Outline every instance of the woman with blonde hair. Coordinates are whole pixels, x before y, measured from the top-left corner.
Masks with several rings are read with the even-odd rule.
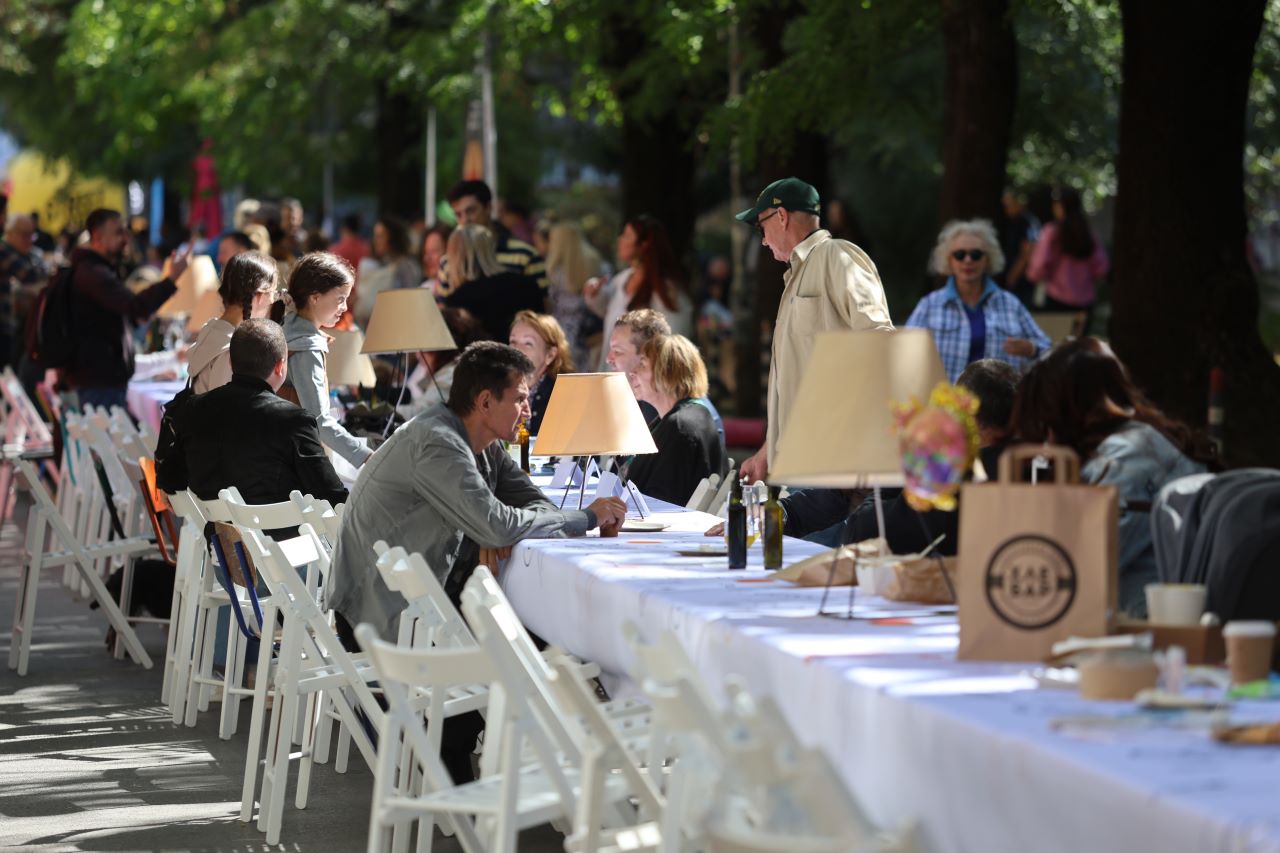
[[[550,282],[550,312],[558,322],[570,344],[575,363],[586,364],[588,352],[586,344],[588,333],[588,320],[592,318],[583,295],[584,286],[588,280],[601,274],[602,262],[600,254],[587,242],[577,224],[562,223],[551,226],[547,232],[547,275]]]
[[[659,452],[635,457],[627,471],[627,476],[646,495],[681,506],[685,505],[700,482],[712,473],[723,475],[725,468],[724,450],[712,415],[699,400],[707,395],[708,381],[705,366],[696,347],[683,335],[658,335],[644,344],[639,365],[627,375],[636,398],[656,408],[657,417],[649,427]]]
[[[531,412],[528,427],[531,434],[537,435],[558,374],[573,372],[574,362],[564,331],[554,316],[525,310],[518,313],[512,324],[509,335],[509,344],[525,353],[534,364],[534,373],[529,383],[530,391],[529,403]]]
[[[497,260],[494,234],[482,225],[465,224],[458,227],[449,237],[446,252],[447,265],[444,272],[449,291],[443,301],[446,305],[467,310],[479,321],[490,339],[499,341],[506,340],[516,314],[522,310],[543,311],[545,306],[545,296],[534,278],[507,269]]]

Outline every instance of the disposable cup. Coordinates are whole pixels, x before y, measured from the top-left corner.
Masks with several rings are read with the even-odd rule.
[[[1222,629],[1227,651],[1227,661],[1233,684],[1243,684],[1267,678],[1270,671],[1273,646],[1276,634],[1276,625],[1265,621],[1232,621]]]
[[[1149,622],[1156,625],[1183,626],[1198,625],[1205,608],[1206,590],[1205,585],[1156,583],[1145,586]]]

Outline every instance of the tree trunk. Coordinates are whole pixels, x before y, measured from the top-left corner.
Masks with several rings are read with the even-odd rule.
[[[942,0],[942,22],[946,61],[943,164],[944,172],[940,211],[940,221],[980,217],[995,221],[999,215],[1017,91],[1017,46],[1008,0]]]
[[[423,125],[421,112],[406,94],[389,92],[385,84],[379,84],[375,95],[377,111],[374,132],[376,152],[378,214],[394,216],[409,221],[421,211],[423,178],[421,157]]]
[[[1111,332],[1115,351],[1127,364],[1135,381],[1169,414],[1197,426],[1206,423],[1210,369],[1221,368],[1225,374],[1225,454],[1229,465],[1280,465],[1280,443],[1274,439],[1280,418],[1280,368],[1263,346],[1258,328],[1260,292],[1245,255],[1247,233],[1243,187],[1243,156],[1247,96],[1254,52],[1267,0],[1239,0],[1215,8],[1212,18],[1175,13],[1161,0],[1121,0],[1124,46],[1119,144]]]
[[[735,414],[746,417],[765,414],[764,397],[767,361],[762,358],[761,332],[763,323],[774,324],[783,287],[783,275],[788,265],[777,261],[761,243],[759,233],[753,229],[746,250],[755,262],[747,264],[742,281],[747,292],[734,302],[736,308],[749,305],[750,315],[735,317]],[[771,182],[786,177],[797,177],[815,186],[824,202],[833,196],[830,180],[827,137],[811,131],[795,131],[785,135],[783,143],[757,153],[753,177],[745,180],[743,190],[748,201],[753,202],[760,191]],[[747,32],[759,55],[760,68],[766,70],[778,66],[787,57],[783,37],[788,24],[804,13],[802,4],[794,3],[754,9],[747,23]]]
[[[624,218],[629,219],[640,214],[648,214],[659,220],[666,228],[677,257],[687,265],[692,253],[694,225],[697,212],[693,191],[697,159],[691,146],[694,128],[674,111],[648,118],[631,116],[624,103],[622,130],[622,204]],[[685,269],[691,294],[696,284],[694,269]]]

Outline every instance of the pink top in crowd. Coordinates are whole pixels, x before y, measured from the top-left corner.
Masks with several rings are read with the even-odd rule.
[[[1081,259],[1063,253],[1058,246],[1058,223],[1049,223],[1044,225],[1029,262],[1027,276],[1033,281],[1045,283],[1047,295],[1058,302],[1081,307],[1092,305],[1096,299],[1096,281],[1106,275],[1109,269],[1109,260],[1100,240],[1094,235],[1094,250],[1089,258]]]

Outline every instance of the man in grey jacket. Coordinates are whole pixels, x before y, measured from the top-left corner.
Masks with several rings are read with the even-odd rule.
[[[350,497],[333,558],[331,605],[346,624],[338,623],[341,632],[362,622],[370,623],[385,638],[394,638],[405,599],[385,586],[376,570],[373,544],[379,540],[421,553],[455,601],[473,568],[481,562],[497,572],[498,564],[521,539],[582,535],[592,528],[620,525],[625,515],[625,503],[615,498],[599,498],[583,510],[558,510],[507,455],[499,440],[513,441],[520,423],[529,417],[528,397],[533,365],[522,352],[506,345],[487,341],[471,344],[458,358],[448,403],[434,405],[400,428],[362,468]]]

